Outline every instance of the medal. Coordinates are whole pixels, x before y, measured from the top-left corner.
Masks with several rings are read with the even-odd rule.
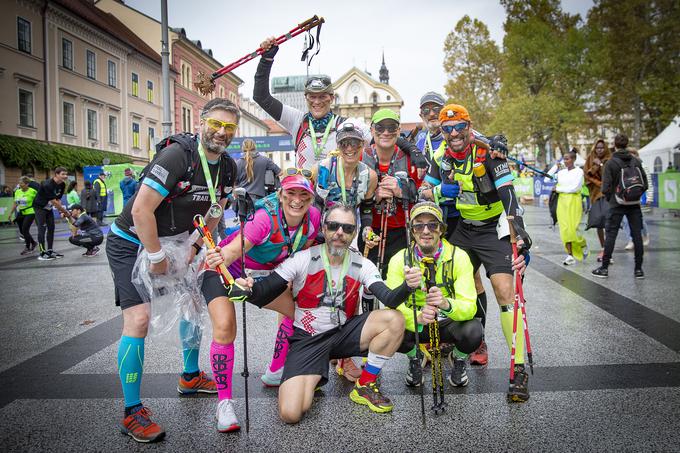
[[[213,203],[210,207],[207,214],[207,217],[214,218],[220,218],[223,214],[223,209],[219,204],[215,203]]]

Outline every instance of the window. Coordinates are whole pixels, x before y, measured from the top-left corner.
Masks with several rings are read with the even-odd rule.
[[[354,104],[358,104],[358,96],[354,96],[353,101]]]
[[[391,96],[389,95],[387,95],[386,98],[387,101],[390,101],[391,100]]]
[[[139,95],[139,78],[137,74],[133,73],[132,74],[132,95],[136,97],[140,96]]]
[[[96,79],[96,58],[95,53],[89,50],[87,50],[86,55],[87,77],[91,79]]]
[[[118,142],[117,121],[117,117],[113,115],[109,115],[108,119],[109,127],[109,143],[113,144],[117,144]]]
[[[149,142],[148,147],[149,151],[153,151],[153,150],[155,146],[155,128],[149,126],[148,131],[148,140]]]
[[[373,93],[372,96],[372,100],[373,104],[377,104],[378,100],[378,96],[377,93]]]
[[[654,162],[654,173],[659,173],[663,172],[663,166],[662,159],[658,156],[656,156]]]
[[[290,153],[286,152],[285,155],[285,161],[288,162],[290,161]]]
[[[19,88],[19,122],[20,126],[30,127],[34,127],[33,102],[33,93]]]
[[[18,50],[31,54],[31,23],[25,19],[18,17],[17,19],[18,41]]]
[[[137,123],[133,122],[132,125],[132,133],[133,145],[132,143],[133,148],[139,148],[140,140],[140,125]]]
[[[182,131],[188,132],[192,132],[192,112],[190,107],[182,106]]]
[[[71,41],[67,39],[63,38],[62,41],[62,66],[67,69],[73,70],[73,46]]]
[[[75,135],[75,123],[74,104],[67,102],[63,102],[63,133],[67,135]]]
[[[154,98],[153,87],[154,89],[153,82],[151,81],[147,81],[147,101],[149,102],[153,102]]]
[[[97,112],[91,109],[87,109],[87,134],[88,140],[97,140]]]
[[[219,90],[220,98],[224,98],[225,92],[223,85],[222,87],[221,85]]]
[[[113,61],[108,60],[108,85],[112,87],[116,87],[117,85],[117,72],[116,63]]]

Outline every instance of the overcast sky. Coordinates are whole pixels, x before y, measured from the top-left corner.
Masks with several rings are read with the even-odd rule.
[[[211,48],[216,59],[225,65],[257,49],[263,38],[273,35],[278,36],[290,30],[298,23],[316,14],[326,19],[321,35],[321,51],[313,60],[310,73],[327,73],[334,81],[353,66],[370,72],[377,81],[383,49],[390,77],[390,83],[403,97],[402,120],[408,122],[418,121],[419,98],[424,92],[432,90],[443,93],[446,77],[443,68],[443,44],[447,35],[464,14],[482,20],[488,27],[493,40],[502,45],[505,11],[497,0],[362,0],[327,1],[289,0],[223,0],[168,0],[170,27],[184,27],[190,39],[200,40],[204,48]],[[281,45],[272,70],[272,76],[298,75],[306,73],[305,63],[300,61],[304,38],[299,36]],[[244,64],[233,72],[245,81],[240,91],[244,96],[252,98],[253,79],[257,64],[257,59]],[[126,4],[160,20],[160,0],[126,0]],[[580,14],[584,19],[592,0],[564,0],[562,4],[565,11]]]

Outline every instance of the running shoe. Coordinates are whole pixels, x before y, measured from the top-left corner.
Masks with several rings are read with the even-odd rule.
[[[216,383],[201,370],[200,374],[187,382],[181,374],[180,376],[177,391],[183,395],[199,393],[206,393],[213,394],[217,393]]]
[[[381,413],[386,413],[392,411],[393,405],[389,398],[388,398],[381,393],[377,382],[371,382],[362,387],[357,381],[354,388],[349,396],[352,401],[361,405],[367,405],[372,412]]]
[[[463,387],[468,385],[469,380],[466,372],[467,364],[465,359],[457,357],[453,357],[453,368],[448,376],[448,380],[451,385],[455,387]]]
[[[99,247],[94,247],[91,251],[91,252],[90,256],[93,257],[97,255],[100,250]]]
[[[647,235],[642,237],[643,241],[643,246],[645,247],[649,246],[650,242],[650,236],[649,234]]]
[[[266,372],[262,377],[261,375],[261,380],[265,386],[270,387],[276,387],[280,386],[282,376],[284,367],[282,366],[276,371],[272,372],[268,366]]]
[[[41,252],[37,259],[41,261],[45,261],[54,260],[57,258],[53,256],[53,255],[47,252]]]
[[[625,249],[625,250],[630,251],[634,249],[634,245],[633,241],[630,241],[626,244]]]
[[[475,365],[487,365],[488,361],[488,355],[487,346],[485,342],[486,341],[482,341],[479,347],[469,356],[470,364]]]
[[[145,407],[141,407],[138,411],[124,418],[120,427],[121,433],[131,436],[136,441],[146,443],[160,440],[165,436],[165,432],[161,426],[151,421],[150,416],[152,415],[151,410]]]
[[[362,372],[361,368],[356,366],[351,358],[340,359],[336,367],[336,371],[339,376],[345,377],[348,381],[352,382],[356,382],[359,377],[360,377]]]
[[[562,264],[566,266],[575,264],[576,263],[576,259],[571,255],[567,255],[564,260]]]
[[[635,269],[634,273],[634,277],[637,279],[644,279],[645,277],[644,273],[642,269]]]
[[[526,372],[523,364],[516,364],[514,367],[514,380],[510,385],[507,394],[507,402],[524,402],[529,399],[528,382],[529,378]]]
[[[33,252],[32,251],[30,248],[26,248],[19,254],[23,256],[24,256],[29,254]]]
[[[231,399],[225,399],[218,402],[217,413],[217,430],[222,433],[240,431],[240,425],[234,411],[233,404]]]
[[[598,277],[603,278],[607,278],[608,276],[608,268],[601,266],[591,272],[592,275]]]
[[[34,251],[37,246],[37,243],[35,242],[33,242],[29,248],[31,252]]]
[[[422,369],[422,363],[420,357],[413,357],[409,359],[409,363],[408,370],[405,377],[405,381],[407,386],[412,387],[418,387],[424,383],[424,377]]]

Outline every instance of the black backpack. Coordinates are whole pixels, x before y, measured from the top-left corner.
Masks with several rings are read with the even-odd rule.
[[[159,141],[156,145],[156,152],[153,158],[141,172],[138,179],[137,190],[144,179],[156,162],[161,152],[173,143],[179,143],[188,155],[189,165],[184,175],[170,193],[166,196],[165,200],[171,200],[187,192],[191,186],[190,182],[200,162],[200,158],[198,154],[198,136],[187,132],[183,132],[166,138]]]
[[[624,161],[618,159],[621,163],[621,168],[620,177],[616,187],[614,195],[617,203],[623,205],[634,205],[639,204],[642,196],[645,190],[644,186],[644,182],[641,170],[637,165],[636,159],[631,159],[627,165]]]

